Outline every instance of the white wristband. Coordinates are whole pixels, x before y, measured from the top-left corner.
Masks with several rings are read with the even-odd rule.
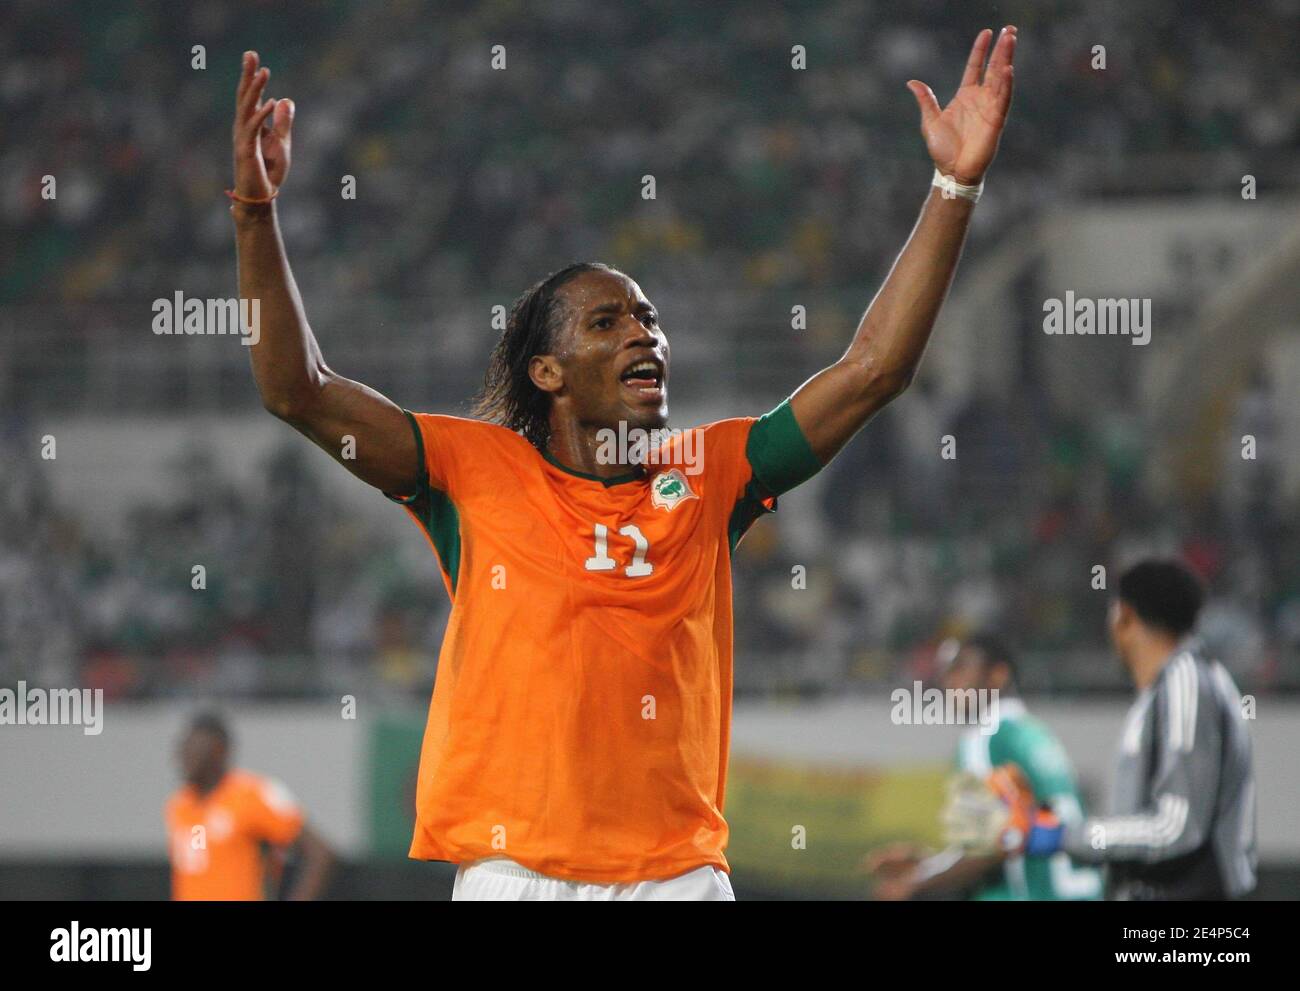
[[[936,167],[932,181],[932,185],[940,189],[944,198],[949,199],[960,197],[975,203],[980,199],[984,185],[983,179],[978,185],[964,185],[957,182],[953,177],[943,175]]]

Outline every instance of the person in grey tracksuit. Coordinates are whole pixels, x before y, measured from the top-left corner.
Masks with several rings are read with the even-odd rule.
[[[1106,865],[1106,897],[1119,900],[1233,899],[1249,893],[1256,884],[1255,791],[1251,743],[1237,686],[1221,664],[1205,657],[1200,642],[1191,635],[1204,595],[1197,577],[1178,562],[1153,560],[1137,564],[1122,575],[1108,618],[1110,638],[1137,689],[1120,742],[1109,816],[1088,818],[1065,829],[1060,844],[1076,861]]]

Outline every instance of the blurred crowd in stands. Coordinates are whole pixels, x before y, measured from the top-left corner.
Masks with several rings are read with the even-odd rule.
[[[0,255],[0,307],[81,303],[83,335],[127,304],[173,294],[231,296],[235,276],[228,206],[230,113],[240,52],[256,46],[273,71],[269,94],[296,99],[295,165],[282,199],[282,218],[302,292],[384,300],[512,295],[572,258],[601,258],[678,292],[809,287],[829,293],[876,284],[908,231],[930,176],[905,79],[923,78],[946,100],[982,20],[978,4],[937,6],[920,0],[729,5],[649,2],[636,8],[587,0],[522,7],[513,3],[312,3],[307,21],[271,3],[108,4],[10,0],[0,18],[0,100],[4,107]],[[1142,424],[1071,420],[986,395],[949,410],[922,379],[809,488],[820,510],[802,531],[784,514],[758,523],[740,547],[735,579],[738,691],[822,693],[928,676],[941,638],[994,625],[1025,651],[1025,682],[1045,691],[1122,685],[1103,648],[1105,593],[1092,588],[1092,569],[1147,550],[1183,554],[1211,584],[1205,630],[1249,689],[1300,688],[1300,531],[1270,473],[1191,509],[1154,506],[1145,492]],[[323,495],[295,440],[269,458],[261,477],[272,498],[239,487],[200,451],[175,466],[188,495],[139,505],[121,533],[94,533],[72,503],[60,500],[0,395],[0,682],[81,683],[120,698],[206,692],[289,696],[352,690],[359,675],[398,695],[428,693],[448,604],[422,541],[381,540]],[[1016,118],[972,235],[973,251],[1053,200],[1164,174],[1149,155],[1183,154],[1201,176],[1300,148],[1300,91],[1295,70],[1300,6],[1292,0],[1214,6],[1152,0],[1142,3],[1002,3],[998,16],[1020,25]],[[936,427],[961,421],[966,438],[961,472],[910,456],[909,423],[927,409]],[[805,45],[811,72],[791,69],[792,45]],[[505,45],[506,71],[490,69],[491,44]],[[57,177],[57,200],[40,198],[44,175]],[[1264,418],[1280,397],[1263,395],[1252,409]],[[356,200],[340,196],[342,177],[356,177]],[[642,199],[643,176],[655,177],[656,199]],[[791,587],[794,566],[806,567],[806,588]]]
[[[222,190],[230,184],[229,130],[240,52],[255,45],[273,70],[268,95],[296,99],[295,161],[282,203],[298,278],[304,288],[393,297],[515,292],[571,258],[602,257],[677,288],[857,285],[889,264],[931,176],[906,79],[923,78],[945,100],[959,79],[971,39],[991,16],[978,5],[906,0],[725,4],[651,2],[634,7],[588,0],[522,6],[501,0],[428,4],[316,2],[290,16],[279,3],[143,4],[10,0],[0,33],[0,98],[9,135],[0,159],[7,180],[0,204],[6,229],[0,303],[34,299],[148,300],[181,288],[194,297],[228,295],[233,276],[230,222]],[[1148,154],[1224,154],[1222,166],[1237,177],[1273,150],[1300,148],[1300,95],[1294,71],[1300,16],[1294,0],[1233,4],[1041,2],[1001,3],[995,13],[1020,27],[1015,118],[995,174],[999,192],[979,210],[974,240],[991,237],[1039,205],[1071,195],[1127,162],[1137,178],[1162,173]],[[41,199],[42,175],[57,178],[57,200]],[[1221,179],[1203,156],[1193,171],[1205,182]],[[504,45],[506,69],[490,68],[491,45]],[[805,46],[809,70],[791,68],[794,45]],[[356,200],[341,197],[343,176],[356,177]],[[641,198],[646,175],[657,181],[654,201]],[[195,45],[204,45],[205,69],[193,68]],[[1105,69],[1092,67],[1102,45]]]
[[[51,495],[47,466],[19,449],[12,435],[0,448],[11,467],[0,506],[0,684],[22,677],[44,684],[76,684],[103,689],[110,698],[183,693],[298,695],[388,685],[404,690],[430,683],[448,606],[425,543],[412,526],[412,540],[395,543],[374,534],[323,495],[319,475],[308,471],[303,446],[290,442],[266,458],[256,490],[235,487],[211,452],[191,448],[171,467],[181,496],[137,505],[118,534],[93,533],[78,510]]]
[[[740,695],[875,690],[930,677],[941,639],[993,628],[1022,649],[1024,687],[1036,691],[1113,690],[1125,684],[1103,638],[1107,592],[1097,587],[1095,567],[1103,564],[1110,580],[1139,553],[1178,554],[1203,576],[1212,592],[1202,633],[1248,691],[1300,690],[1300,527],[1265,469],[1250,486],[1227,485],[1194,516],[1154,505],[1139,483],[1145,444],[1141,430],[1098,432],[1082,421],[1026,430],[1023,410],[981,400],[949,414],[964,421],[962,466],[916,456],[904,437],[916,410],[911,395],[882,414],[814,483],[797,506],[756,523],[737,550],[735,574],[736,684]],[[51,495],[47,467],[10,436],[0,449],[8,474],[0,508],[0,682],[78,683],[120,698],[176,694],[307,695],[373,691],[424,696],[432,684],[448,603],[427,546],[413,526],[404,538],[378,532],[338,505],[307,462],[305,442],[290,438],[266,457],[254,488],[235,487],[213,455],[194,449],[173,466],[184,495],[137,506],[120,534],[93,533],[75,508]]]

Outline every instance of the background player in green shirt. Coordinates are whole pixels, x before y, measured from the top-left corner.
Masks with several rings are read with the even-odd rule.
[[[983,778],[999,765],[1016,764],[1028,779],[1037,803],[1048,805],[1064,824],[1082,822],[1083,814],[1073,770],[1065,750],[1044,723],[1030,715],[1017,694],[1014,657],[995,635],[979,635],[960,643],[951,640],[940,649],[944,690],[996,690],[998,694],[998,726],[992,734],[977,725],[964,732],[958,748],[957,769]],[[973,900],[1091,900],[1101,896],[1101,877],[1095,869],[1075,866],[1067,854],[1029,858],[1016,854],[967,851],[954,847],[928,857],[913,844],[897,844],[876,852],[868,860],[878,898],[894,900],[933,895],[960,895]]]

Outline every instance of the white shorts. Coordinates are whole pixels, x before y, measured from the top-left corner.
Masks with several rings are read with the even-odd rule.
[[[670,879],[625,883],[588,883],[550,877],[527,869],[506,858],[493,858],[459,866],[453,888],[452,900],[493,901],[657,901],[735,901],[728,875],[714,866],[707,865]]]

